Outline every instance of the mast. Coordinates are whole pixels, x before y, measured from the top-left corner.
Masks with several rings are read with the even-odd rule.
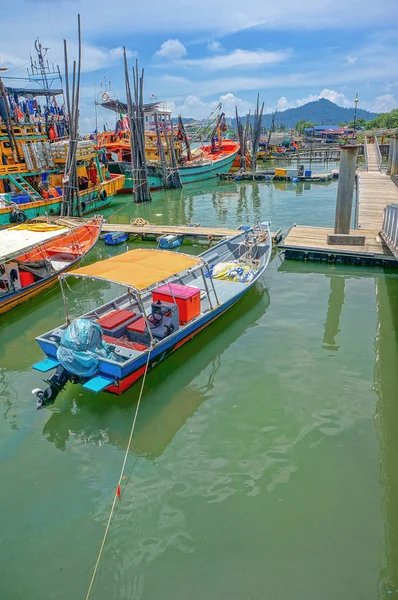
[[[178,116],[179,129],[183,137],[185,144],[187,152],[187,157],[188,161],[192,161],[192,157],[190,145],[188,138],[182,119],[181,115]]]
[[[12,150],[15,162],[21,162],[21,158],[19,152],[14,133],[13,128],[10,109],[7,96],[6,90],[3,83],[0,77],[0,98],[2,106],[0,108],[3,108],[3,111],[0,110],[0,114],[5,122],[7,133],[9,139],[11,150]]]

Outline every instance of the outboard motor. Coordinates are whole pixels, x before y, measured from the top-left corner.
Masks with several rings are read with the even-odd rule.
[[[49,386],[44,390],[37,388],[31,391],[37,398],[37,409],[53,404],[58,394],[65,386],[68,381],[75,383],[83,383],[97,373],[99,368],[99,359],[110,355],[110,350],[107,344],[103,341],[101,327],[96,323],[84,318],[74,320],[63,333],[57,351],[57,358],[60,363],[55,372],[47,382]]]
[[[59,365],[56,371],[48,381],[45,381],[50,385],[44,390],[38,388],[32,389],[32,394],[37,397],[36,405],[38,409],[51,405],[54,403],[59,393],[64,387],[71,377],[70,373],[66,370],[63,366]]]

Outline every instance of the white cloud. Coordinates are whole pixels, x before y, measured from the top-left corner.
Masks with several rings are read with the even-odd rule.
[[[123,47],[122,48],[121,46],[110,49],[108,53],[111,60],[116,62],[117,61],[123,58]],[[126,54],[127,58],[132,58],[137,56],[137,52],[126,49]]]
[[[212,52],[219,52],[223,51],[223,47],[220,41],[216,40],[211,40],[213,41],[209,41],[207,45],[208,50]]]
[[[279,99],[277,103],[277,110],[282,111],[291,108],[298,107],[303,105],[309,102],[316,101],[322,98],[327,99],[336,104],[340,106],[347,107],[352,107],[354,104],[353,100],[347,99],[344,94],[336,91],[324,88],[319,94],[310,95],[304,98],[294,100],[290,101],[284,96]]]
[[[222,109],[225,113],[227,117],[235,117],[235,106],[237,106],[240,115],[246,114],[252,107],[251,103],[236,96],[230,92],[220,96],[218,100],[211,101],[207,102],[202,100],[200,97],[192,95],[187,96],[182,103],[170,102],[167,103],[168,107],[172,110],[173,114],[180,114],[184,117],[200,118],[201,117],[215,109],[220,102],[222,105]]]
[[[161,44],[160,48],[155,54],[155,56],[165,59],[173,60],[177,60],[182,58],[183,56],[187,55],[187,51],[184,45],[177,39],[169,39]]]
[[[93,45],[88,43],[83,43],[82,52],[82,72],[88,72],[107,67],[113,66],[122,60],[123,54],[122,46],[108,49],[106,47]],[[6,62],[6,66],[10,67],[10,76],[14,75],[17,77],[21,75],[18,71],[23,67],[27,67],[27,58],[32,50],[32,44],[29,44],[24,57],[21,50],[21,54],[6,54],[2,52],[2,57]],[[59,62],[62,71],[63,61],[63,47],[62,42],[55,40],[55,46],[53,44],[51,48],[51,56],[49,53],[49,62],[51,57],[54,63]],[[78,53],[78,47],[76,43],[72,41],[68,43],[68,57],[70,65],[77,59]],[[136,52],[126,49],[127,56],[130,58],[137,55]],[[24,72],[22,76],[26,76]]]
[[[291,54],[290,50],[274,51],[266,51],[261,49],[255,50],[247,50],[237,49],[227,54],[220,54],[215,56],[196,59],[182,59],[175,61],[178,66],[201,68],[211,71],[221,70],[235,68],[256,69],[265,65],[279,63],[286,60]]]
[[[354,56],[347,56],[346,59],[346,64],[351,65],[356,63],[358,59],[358,57]]]
[[[375,112],[389,112],[395,108],[398,108],[398,102],[392,94],[387,94],[376,97],[376,98],[372,106],[371,110]]]

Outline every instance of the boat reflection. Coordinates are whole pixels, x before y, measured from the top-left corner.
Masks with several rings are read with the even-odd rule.
[[[148,374],[131,450],[135,455],[144,456],[152,460],[160,456],[184,423],[194,414],[210,392],[224,352],[262,317],[269,304],[268,293],[259,282],[243,299],[187,344]],[[64,450],[70,438],[98,444],[109,443],[125,450],[141,384],[137,384],[120,397],[104,393],[95,396],[86,392],[79,386],[70,386],[59,397],[43,430],[43,435],[60,450]],[[206,384],[197,389],[193,382],[210,365],[210,371]]]

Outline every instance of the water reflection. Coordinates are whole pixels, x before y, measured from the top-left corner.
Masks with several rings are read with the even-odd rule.
[[[134,454],[154,459],[162,454],[177,432],[196,411],[211,391],[216,374],[222,362],[221,357],[224,352],[263,316],[269,304],[269,295],[258,283],[241,301],[186,345],[149,373],[131,450]],[[96,444],[110,443],[122,449],[126,447],[131,422],[140,386],[136,385],[120,397],[104,393],[96,395],[87,393],[79,386],[72,386],[60,395],[43,430],[43,435],[60,450],[65,450],[68,440],[77,439]],[[210,365],[210,371],[206,384],[197,389],[192,383],[197,376]]]
[[[330,291],[328,301],[328,308],[324,328],[323,348],[329,350],[336,351],[340,348],[336,343],[336,338],[340,330],[340,320],[345,298],[345,277],[341,276],[333,275],[330,278]]]
[[[377,301],[378,323],[375,340],[376,358],[376,365],[374,375],[374,385],[379,398],[376,409],[375,422],[378,433],[380,448],[380,481],[384,491],[383,504],[383,510],[385,523],[385,549],[386,563],[380,574],[378,589],[378,598],[388,598],[387,594],[396,593],[398,585],[398,473],[395,459],[398,455],[398,438],[397,433],[398,411],[398,280],[397,275],[376,278],[376,295]]]

